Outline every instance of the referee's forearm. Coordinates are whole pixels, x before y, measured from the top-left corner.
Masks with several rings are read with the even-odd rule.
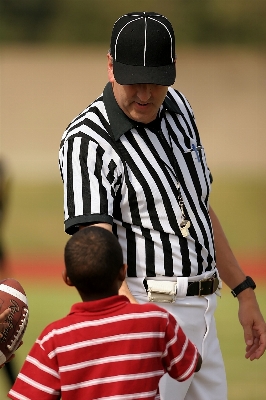
[[[221,278],[225,283],[228,286],[232,289],[245,280],[246,277],[231,249],[222,227],[215,213],[210,206],[210,215],[212,223],[214,235],[214,239],[216,252],[216,262],[218,271]]]

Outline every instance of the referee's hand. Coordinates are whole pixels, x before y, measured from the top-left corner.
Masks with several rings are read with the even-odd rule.
[[[244,337],[246,345],[246,352],[245,357],[252,361],[260,358],[264,354],[266,347],[266,324],[262,315],[260,311],[259,307],[254,291],[251,289],[246,289],[237,296],[239,303],[239,319],[244,331]]]

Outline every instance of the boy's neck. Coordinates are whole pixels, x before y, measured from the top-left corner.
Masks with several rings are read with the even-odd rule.
[[[100,300],[111,297],[119,294],[118,293],[117,289],[116,291],[112,291],[104,293],[93,293],[89,294],[79,293],[83,302],[93,301]]]

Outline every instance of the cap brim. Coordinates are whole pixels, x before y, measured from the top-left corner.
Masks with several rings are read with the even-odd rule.
[[[150,84],[155,84],[165,86],[171,86],[175,81],[176,75],[176,71],[175,64],[165,65],[166,66],[153,67],[135,66],[123,64],[115,61],[113,61],[113,70],[115,79],[118,83],[122,85],[139,84],[143,83]]]

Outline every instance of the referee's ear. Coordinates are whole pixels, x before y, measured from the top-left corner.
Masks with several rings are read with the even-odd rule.
[[[113,59],[110,53],[108,53],[107,56],[107,68],[108,78],[109,82],[113,83],[115,80],[113,70]]]

